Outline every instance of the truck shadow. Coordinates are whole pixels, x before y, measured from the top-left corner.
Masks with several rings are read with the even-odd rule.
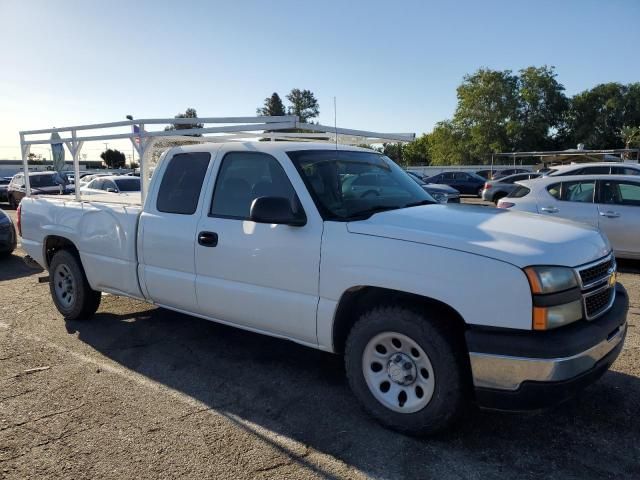
[[[27,265],[22,256],[17,253],[17,251],[10,255],[0,256],[0,282],[25,277],[39,273],[43,271],[41,268],[35,268]]]
[[[302,347],[287,341],[266,337],[165,310],[153,308],[134,302],[132,314],[115,315],[104,312],[87,322],[69,322],[66,329],[78,333],[80,339],[124,367],[200,401],[246,428],[249,422],[302,443],[316,450],[335,457],[369,475],[380,478],[462,478],[547,477],[598,478],[611,476],[636,477],[640,476],[640,447],[637,441],[640,430],[640,379],[611,371],[578,398],[562,406],[541,413],[511,414],[472,410],[455,429],[434,438],[423,439],[407,437],[382,428],[362,412],[348,388],[341,357]],[[287,451],[299,464],[326,478],[334,478],[331,473]],[[257,431],[252,431],[264,441],[270,441]]]

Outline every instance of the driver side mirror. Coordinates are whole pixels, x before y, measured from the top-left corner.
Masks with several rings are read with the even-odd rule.
[[[292,226],[304,226],[306,223],[306,216],[294,213],[290,200],[283,197],[259,197],[253,200],[250,210],[250,220],[257,223],[276,224],[282,224]]]

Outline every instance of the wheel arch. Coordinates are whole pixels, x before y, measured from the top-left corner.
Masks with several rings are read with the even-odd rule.
[[[419,295],[402,291],[372,286],[361,285],[349,288],[342,294],[335,311],[332,332],[333,351],[337,353],[343,353],[348,335],[353,325],[364,312],[376,306],[400,303],[422,311],[426,309],[438,312],[442,318],[446,318],[450,320],[449,326],[452,327],[460,341],[465,342],[464,332],[466,328],[466,322],[458,311],[446,303],[431,297]]]
[[[43,257],[45,261],[45,268],[48,268],[53,257],[57,251],[64,250],[68,250],[80,259],[79,251],[75,244],[72,241],[65,237],[57,235],[48,235],[43,242]]]

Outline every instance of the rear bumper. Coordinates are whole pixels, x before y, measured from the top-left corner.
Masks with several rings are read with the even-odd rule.
[[[623,288],[618,285],[615,303],[609,312],[592,322],[582,321],[575,325],[555,331],[543,332],[523,332],[479,330],[470,329],[467,333],[467,341],[470,351],[470,361],[477,401],[481,406],[512,410],[521,410],[541,408],[565,401],[583,388],[597,380],[615,360],[622,349],[627,330],[626,317],[628,309],[628,298]]]

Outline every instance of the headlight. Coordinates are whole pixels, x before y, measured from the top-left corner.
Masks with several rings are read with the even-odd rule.
[[[440,192],[436,193],[431,193],[431,196],[439,203],[447,203],[448,199],[448,194],[444,193],[438,193]]]
[[[531,288],[533,294],[545,294],[554,293],[570,289],[578,286],[579,284],[573,269],[565,267],[549,266],[540,266],[538,267],[531,267],[525,268],[525,272],[530,284]]]
[[[534,330],[548,330],[575,322],[583,317],[583,311],[582,298],[577,277],[573,269],[565,267],[549,266],[537,266],[535,267],[528,267],[524,269],[531,288],[533,304],[532,326]]]
[[[582,304],[582,300],[576,300],[569,303],[547,307],[538,307],[534,306],[533,319],[533,330],[548,330],[569,324],[581,319],[583,315]]]

